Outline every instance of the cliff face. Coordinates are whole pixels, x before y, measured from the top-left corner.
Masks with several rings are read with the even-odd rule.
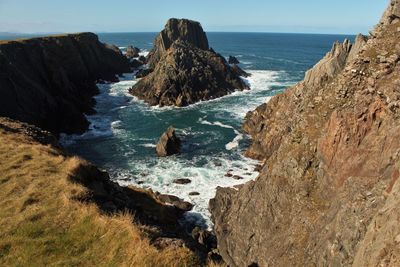
[[[163,30],[156,39],[155,46],[149,56],[148,61],[152,72],[145,77],[138,81],[130,91],[131,94],[145,101],[151,105],[158,105],[163,106],[167,105],[186,106],[199,101],[211,99],[223,96],[237,90],[249,89],[240,76],[242,71],[236,65],[236,69],[232,68],[222,56],[209,49],[207,38],[201,26],[197,21],[170,19]]]
[[[400,2],[393,0],[374,33],[365,44],[360,36],[353,47],[347,41],[343,44],[335,44],[331,52],[307,74],[305,80],[277,96],[247,115],[243,128],[253,137],[253,143],[246,154],[264,162],[262,171],[257,179],[242,186],[239,190],[219,188],[215,198],[209,202],[220,252],[226,262],[232,266],[247,266],[254,263],[260,266],[398,266],[400,234],[398,207],[400,203],[398,182],[400,163],[400,63],[400,22],[398,15]]]
[[[100,43],[97,36],[91,33],[74,34],[0,42],[0,116],[4,116],[33,124],[57,134],[62,132],[67,133],[81,133],[87,129],[88,122],[83,114],[93,112],[94,101],[93,96],[99,92],[94,82],[99,79],[114,81],[118,78],[114,75],[130,71],[127,59],[121,54],[118,48]]]

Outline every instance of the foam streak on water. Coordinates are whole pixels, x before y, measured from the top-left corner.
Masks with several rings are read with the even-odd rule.
[[[101,92],[96,98],[96,109],[98,113],[87,117],[91,123],[88,133],[78,136],[62,136],[62,142],[73,150],[107,169],[113,179],[124,185],[135,184],[162,193],[175,195],[189,201],[195,205],[192,211],[187,214],[186,219],[201,224],[211,226],[208,202],[214,197],[217,186],[230,187],[255,179],[259,174],[253,170],[258,162],[244,157],[242,154],[248,143],[248,139],[241,129],[242,120],[246,113],[269,99],[273,87],[282,85],[277,81],[285,72],[259,71],[248,71],[253,75],[246,80],[251,85],[251,90],[243,91],[209,101],[202,102],[183,108],[170,107],[162,108],[149,106],[127,94],[127,90],[135,83],[131,75],[126,75],[119,83],[98,85]],[[182,153],[173,157],[158,158],[155,153],[155,146],[160,135],[170,125],[174,125],[183,142]],[[192,183],[185,185],[176,184],[172,181],[179,178],[189,178]],[[190,192],[199,192],[198,196],[190,196]]]

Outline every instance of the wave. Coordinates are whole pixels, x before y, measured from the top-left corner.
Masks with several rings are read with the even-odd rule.
[[[239,155],[235,160],[224,154],[217,156],[197,156],[189,160],[174,156],[165,158],[134,160],[130,161],[127,168],[121,169],[110,170],[110,174],[113,179],[122,185],[130,185],[134,184],[146,188],[152,188],[152,190],[167,194],[175,195],[194,204],[193,210],[185,215],[187,220],[195,222],[210,227],[212,226],[208,209],[208,201],[215,196],[217,186],[226,187],[232,187],[254,179],[258,176],[258,172],[254,171],[254,167],[258,162]],[[191,183],[184,185],[176,184],[172,181],[178,178],[187,178],[191,180]],[[230,176],[236,175],[242,179],[239,180],[225,176],[228,172]],[[197,196],[190,195],[191,192],[199,192]]]

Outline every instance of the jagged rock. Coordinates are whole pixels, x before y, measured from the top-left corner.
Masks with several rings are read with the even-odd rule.
[[[347,62],[349,62],[354,59],[362,48],[367,42],[367,38],[362,35],[358,35],[355,40],[355,44],[353,45],[346,39],[343,43],[335,42],[333,46],[331,51],[327,53],[327,55],[310,70],[306,72],[304,82],[306,86],[319,86],[326,82],[335,76],[342,71]]]
[[[215,237],[212,233],[212,232],[199,228],[201,227],[196,226],[192,231],[192,237],[196,242],[210,250],[214,248],[216,248],[216,244],[217,242]]]
[[[233,64],[232,67],[232,71],[238,76],[246,77],[250,77],[251,75],[243,70],[235,64]]]
[[[391,18],[385,17],[381,20],[391,23],[380,25],[361,50],[348,60],[352,49],[348,43],[335,45],[323,62],[327,67],[319,63],[308,80],[300,83],[275,96],[270,101],[247,114],[243,128],[252,136],[252,144],[246,154],[262,160],[263,167],[256,179],[236,188],[217,188],[216,197],[209,202],[220,254],[228,266],[399,266],[400,248],[396,240],[400,234],[399,215],[400,191],[400,116],[395,112],[399,100],[400,68],[399,64],[379,63],[378,56],[386,50],[384,57],[389,58],[392,54],[400,55],[398,34],[392,16],[400,7],[400,2],[393,0],[386,14],[390,14]]]
[[[130,71],[129,63],[117,47],[99,42],[98,37],[92,33],[81,33],[79,34],[71,34],[0,42],[0,115],[26,122],[36,125],[57,135],[62,132],[70,134],[75,133],[83,133],[87,128],[89,123],[84,115],[94,113],[93,107],[96,101],[92,97],[99,92],[95,84],[96,80],[117,81],[116,75]]]
[[[188,44],[190,44],[202,50],[208,50],[209,48],[208,39],[199,22],[194,21],[185,19],[170,18],[164,28],[156,38],[154,43],[154,47],[148,56],[148,63],[150,67],[154,69],[158,62],[165,53],[172,45],[176,41],[182,41]]]
[[[222,56],[209,49],[207,38],[199,23],[188,20],[182,20],[170,19],[165,28],[156,38],[155,45],[148,58],[148,65],[152,71],[132,87],[129,92],[133,95],[143,100],[152,105],[167,106],[165,105],[186,106],[199,101],[213,99],[230,93],[236,90],[249,89],[245,82],[239,77],[240,73],[239,68],[233,69]]]
[[[180,151],[181,140],[175,135],[175,130],[173,127],[169,127],[162,135],[159,141],[156,146],[156,151],[158,156],[163,157],[175,154],[178,154]]]
[[[233,56],[229,56],[228,61],[229,64],[239,64],[240,63],[238,59],[237,58]]]
[[[139,57],[139,55],[140,49],[136,47],[130,46],[128,46],[126,50],[126,57],[130,59],[133,58]]]

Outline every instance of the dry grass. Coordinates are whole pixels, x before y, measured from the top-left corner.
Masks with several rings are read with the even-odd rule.
[[[80,159],[65,157],[52,147],[36,143],[21,134],[11,134],[0,127],[0,266],[180,266],[189,266],[196,265],[195,257],[188,249],[184,248],[157,250],[134,223],[131,214],[117,214],[113,216],[101,215],[97,207],[93,204],[85,204],[71,199],[85,193],[85,187],[72,183],[69,179],[69,175],[80,163]]]

